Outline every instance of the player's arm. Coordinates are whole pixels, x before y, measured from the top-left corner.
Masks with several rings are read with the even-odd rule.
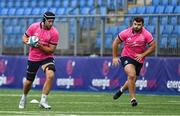
[[[118,47],[121,42],[122,44],[122,42],[119,38],[119,36],[117,36],[113,42],[112,46],[112,50],[113,62],[112,60],[113,64],[114,66],[115,64],[115,66],[119,64],[118,51]]]
[[[149,55],[155,51],[156,45],[154,39],[153,41],[149,43],[149,47],[143,54],[144,58],[145,57]]]
[[[35,31],[34,26],[34,24],[31,24],[28,28],[24,34],[22,38],[23,43],[27,45],[28,45],[28,41],[30,36],[34,34],[34,29]]]
[[[25,33],[22,38],[23,43],[27,45],[28,45],[28,38],[29,38]]]
[[[149,43],[149,47],[148,48],[145,52],[141,54],[137,54],[136,56],[136,60],[139,61],[143,58],[149,55],[155,51],[156,45],[155,41],[153,39],[153,41]]]
[[[55,50],[57,45],[49,44],[49,46],[45,46],[41,44],[38,44],[37,47],[38,48],[44,52],[48,54],[50,54],[54,53]]]
[[[35,42],[34,44],[30,44],[29,41],[29,36],[26,34],[24,34],[22,38],[23,43],[29,46],[30,47],[35,47],[36,46]]]

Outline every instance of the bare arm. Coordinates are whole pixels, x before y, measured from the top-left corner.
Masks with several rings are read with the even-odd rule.
[[[54,45],[50,44],[49,46],[45,46],[39,43],[38,44],[36,48],[38,48],[44,52],[48,54],[54,53],[55,49],[56,49],[56,45]],[[27,42],[28,44],[28,40],[29,38],[25,35],[23,35],[23,39],[22,40],[24,44],[28,45]]]
[[[27,45],[28,41],[28,37],[24,34],[22,38],[23,43]]]
[[[37,47],[38,48],[44,52],[48,54],[50,54],[54,53],[55,49],[56,49],[56,45],[49,44],[49,46],[43,46],[42,44],[38,44]]]
[[[143,54],[144,58],[145,57],[149,55],[155,51],[156,45],[154,40],[149,44],[150,46]]]
[[[113,64],[114,65],[116,65],[114,66],[119,65],[118,51],[118,46],[121,42],[122,43],[117,36],[113,42],[112,46],[112,50],[113,54],[112,53],[113,58],[113,62],[112,60]]]
[[[139,61],[143,58],[149,55],[155,51],[156,45],[154,40],[149,44],[150,46],[145,52],[141,54],[137,54],[136,56],[136,60]]]

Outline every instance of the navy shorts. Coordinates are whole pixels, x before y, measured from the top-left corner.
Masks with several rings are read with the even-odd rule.
[[[133,59],[129,57],[125,56],[124,57],[120,57],[121,63],[123,66],[124,67],[128,64],[133,64],[135,67],[136,75],[139,76],[141,68],[142,68],[143,64],[144,63],[140,63]]]
[[[27,71],[27,79],[33,81],[34,81],[35,76],[40,66],[41,66],[45,64],[50,63],[54,64],[54,58],[47,58],[47,59],[40,61],[32,61],[28,60]]]

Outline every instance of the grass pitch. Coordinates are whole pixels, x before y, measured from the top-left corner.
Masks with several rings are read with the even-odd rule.
[[[38,91],[32,90],[31,91],[28,96],[28,99],[26,108],[22,110],[18,109],[18,105],[22,91],[20,90],[14,90],[0,89],[0,116],[9,115],[18,115],[16,116],[23,115],[33,115],[31,116],[39,115],[37,116],[44,115],[50,115],[48,116],[55,115],[67,116],[90,115],[88,116],[95,115],[107,116],[118,115],[172,115],[180,115],[180,96],[175,96],[143,95],[137,95],[138,105],[137,107],[133,107],[130,105],[129,96],[128,94],[123,94],[118,100],[114,101],[112,98],[113,94],[111,93],[102,93],[72,92],[66,92],[52,91],[49,96],[48,99],[49,104],[52,106],[52,110],[47,110],[39,108],[37,103],[35,104],[30,103],[31,100],[34,99],[40,100],[41,92],[42,91]]]

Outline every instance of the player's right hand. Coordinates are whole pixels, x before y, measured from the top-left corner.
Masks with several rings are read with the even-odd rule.
[[[118,66],[120,63],[120,59],[117,57],[113,57],[112,61],[113,65],[114,66]]]

